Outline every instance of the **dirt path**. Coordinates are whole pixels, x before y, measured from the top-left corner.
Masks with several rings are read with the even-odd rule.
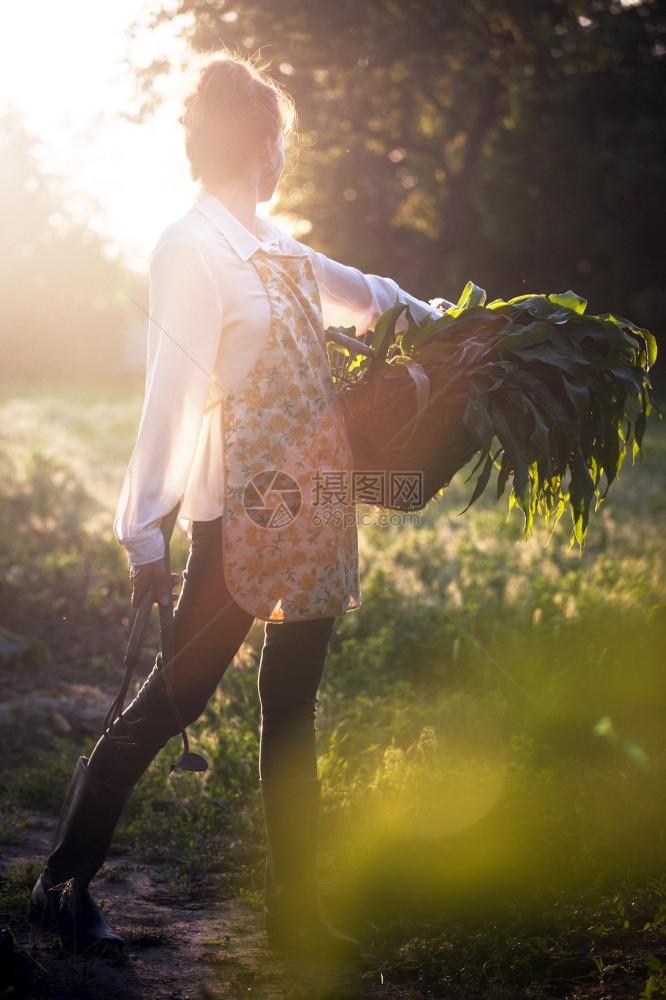
[[[63,952],[51,930],[34,931],[24,919],[11,927],[18,947],[32,957],[20,963],[25,968],[24,989],[11,994],[38,1000],[187,1000],[212,1000],[229,997],[275,1000],[315,998],[351,998],[371,995],[361,967],[338,969],[318,963],[292,960],[271,950],[264,938],[261,915],[239,900],[218,901],[213,898],[180,896],[165,888],[165,871],[127,856],[111,859],[92,888],[113,927],[127,939],[125,955],[90,958]],[[21,867],[46,854],[56,824],[35,814],[14,842],[4,843],[0,873],[13,866]]]
[[[7,947],[12,939],[0,937],[0,995],[4,995],[3,966],[10,968],[11,996],[39,1000],[212,1000],[229,997],[257,1000],[344,1000],[375,995],[371,980],[375,978],[364,962],[346,970],[284,956],[271,950],[265,938],[261,913],[239,898],[225,899],[216,890],[187,896],[169,889],[170,873],[129,853],[111,857],[91,887],[113,927],[126,938],[127,946],[123,956],[77,956],[62,951],[54,934],[45,928],[38,934],[21,915],[6,923],[16,942],[11,955]],[[83,682],[80,673],[68,670],[66,655],[52,636],[53,662],[12,671],[0,670],[0,735],[35,732],[44,725],[74,739],[95,735],[117,685],[116,677],[100,686]],[[14,832],[4,826],[0,846],[0,880],[47,857],[57,822],[55,817],[32,811]],[[390,1000],[409,995],[401,991],[381,996]],[[91,646],[102,640],[83,636]],[[23,913],[23,903],[12,912]]]

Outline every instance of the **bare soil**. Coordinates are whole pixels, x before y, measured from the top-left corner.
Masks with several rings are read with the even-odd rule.
[[[173,891],[171,873],[163,866],[149,864],[130,853],[114,856],[114,852],[91,887],[110,924],[126,939],[125,952],[87,955],[65,951],[50,928],[34,929],[23,915],[4,924],[11,934],[0,935],[0,994],[39,1000],[213,1000],[228,997],[303,1000],[310,997],[331,999],[375,996],[373,979],[381,985],[381,975],[374,976],[363,962],[349,967],[337,967],[272,951],[264,935],[262,912],[242,898],[229,898],[222,882],[212,877],[209,889],[198,889],[194,895]],[[98,684],[85,682],[76,663],[115,647],[122,657],[124,631],[115,627],[73,627],[54,618],[49,623],[43,619],[29,633],[50,645],[51,662],[0,670],[0,735],[20,732],[26,741],[44,726],[75,740],[96,735],[118,684],[119,670]],[[43,863],[48,854],[58,820],[55,815],[32,811],[12,830],[11,823],[5,828],[0,848],[0,881],[7,873]],[[381,990],[389,1000],[416,994]],[[8,623],[13,630],[26,629],[27,622],[15,620]],[[8,756],[2,752],[2,765],[8,766]],[[9,983],[13,991],[3,993]]]
[[[365,995],[360,968],[337,968],[280,955],[269,948],[263,932],[261,915],[240,900],[217,900],[213,894],[181,895],[165,886],[165,870],[125,856],[110,859],[92,888],[110,923],[126,940],[125,952],[94,955],[65,952],[52,930],[31,928],[25,919],[11,928],[15,938],[15,995],[56,1000],[99,998],[114,1000],[185,1000],[197,998],[249,997],[270,1000],[287,997],[352,997]],[[0,871],[10,866],[21,867],[47,855],[55,826],[54,820],[33,814],[18,840],[4,844]]]

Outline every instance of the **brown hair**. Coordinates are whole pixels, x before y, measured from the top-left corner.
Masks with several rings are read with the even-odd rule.
[[[196,88],[184,99],[184,112],[179,120],[185,131],[186,151],[193,179],[208,183],[231,176],[241,171],[264,139],[290,134],[295,127],[296,113],[292,98],[250,61],[234,54],[224,52],[221,57],[214,58],[201,71]]]

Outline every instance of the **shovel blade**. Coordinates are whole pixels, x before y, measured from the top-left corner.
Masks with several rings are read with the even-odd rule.
[[[194,772],[204,772],[208,770],[208,763],[202,756],[193,752],[189,751],[181,754],[179,758],[171,765],[170,772],[177,768]]]

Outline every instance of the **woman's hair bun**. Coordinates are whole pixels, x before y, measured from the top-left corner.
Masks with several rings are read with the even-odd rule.
[[[240,56],[225,52],[212,58],[202,69],[195,87],[184,100],[184,109],[180,121],[185,131],[186,150],[193,179],[208,183],[240,172],[264,139],[291,132],[295,126],[295,109],[292,100],[277,83],[267,76],[250,61]]]

